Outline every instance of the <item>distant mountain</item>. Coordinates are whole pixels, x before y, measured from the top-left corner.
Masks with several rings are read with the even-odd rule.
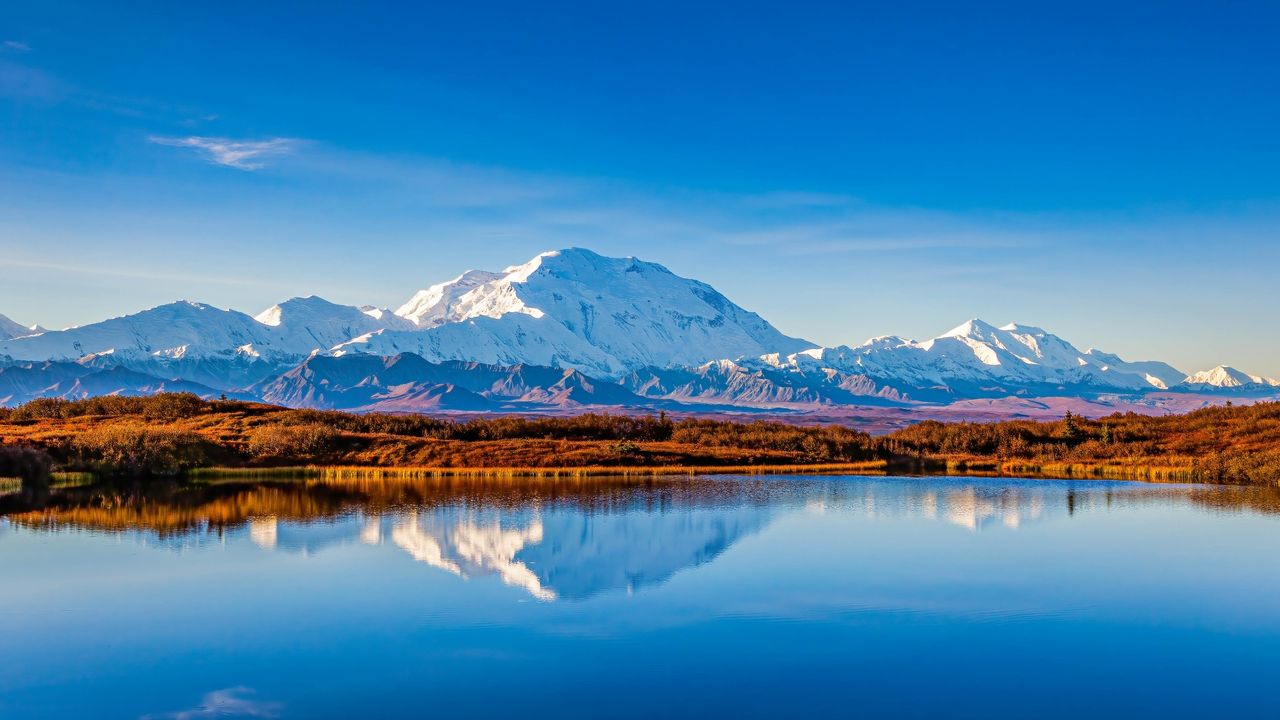
[[[998,327],[975,318],[931,340],[919,342],[894,336],[875,338],[861,345],[814,349],[788,355],[773,354],[761,357],[756,364],[810,375],[823,372],[865,377],[881,396],[889,388],[905,399],[933,401],[965,397],[1112,392],[1139,392],[1166,389],[1178,384],[1186,375],[1168,364],[1154,361],[1126,362],[1115,355],[1094,350],[1082,351],[1059,337],[1035,326],[1012,324]]]
[[[641,396],[688,403],[707,403],[759,407],[791,407],[845,405],[902,405],[905,398],[896,390],[861,375],[826,369],[816,366],[776,367],[759,363],[743,364],[727,359],[688,368],[644,368],[624,377],[623,385]]]
[[[503,278],[503,274],[480,270],[470,270],[449,281],[433,285],[415,294],[395,312],[421,329],[435,327],[456,320],[464,308],[470,306],[471,302],[464,302],[463,297],[480,287]]]
[[[233,354],[239,352],[253,354],[275,346],[271,330],[245,314],[188,301],[179,301],[133,314],[79,327],[9,340],[0,344],[0,354],[19,360],[75,360],[97,354],[111,354],[121,357],[132,355],[154,355],[175,358],[191,354]]]
[[[0,340],[5,340],[13,338],[26,336],[40,333],[46,330],[38,325],[26,326],[16,322],[4,315],[0,313]]]
[[[1280,387],[1280,380],[1265,377],[1250,375],[1232,367],[1220,365],[1212,369],[1195,373],[1185,378],[1180,387],[1194,391],[1233,390],[1266,391]]]
[[[268,402],[297,407],[332,409],[394,411],[459,411],[539,409],[587,406],[643,406],[651,403],[616,384],[591,379],[576,370],[524,365],[506,366],[450,361],[436,364],[416,355],[404,353],[388,357],[368,355],[312,356],[289,372],[249,389],[252,394]]]
[[[692,365],[723,357],[735,358],[773,352],[795,352],[815,345],[785,335],[757,315],[734,304],[709,285],[675,275],[661,265],[630,258],[608,258],[580,248],[542,253],[528,262],[497,273],[473,271],[420,292],[396,312],[418,325],[419,332],[385,331],[353,341],[337,350],[387,355],[407,351],[435,360],[473,360],[502,363],[524,362],[575,368],[598,376],[615,377],[643,367]]]
[[[45,361],[38,363],[23,363],[0,367],[0,405],[16,405],[38,398],[57,398],[71,400],[108,395],[142,396],[165,392],[191,392],[206,398],[218,397],[221,393],[213,388],[194,382],[159,378],[120,367],[101,369],[70,362]]]
[[[267,309],[255,316],[256,321],[274,330],[272,341],[275,347],[286,352],[306,354],[316,350],[326,350],[364,334],[387,329],[410,329],[416,327],[413,323],[387,311],[371,307],[361,308],[336,304],[316,296],[296,297]]]
[[[611,258],[577,248],[544,253],[500,272],[474,270],[417,292],[396,311],[336,304],[315,296],[292,298],[252,316],[186,300],[83,326],[53,331],[24,327],[0,315],[0,367],[12,367],[8,404],[24,397],[151,391],[188,386],[198,392],[240,394],[288,405],[365,410],[491,411],[588,407],[683,407],[697,411],[729,407],[789,411],[847,406],[907,406],[1009,398],[1137,399],[1139,406],[1182,404],[1194,394],[1207,404],[1228,396],[1280,398],[1280,382],[1224,367],[1190,375],[1160,361],[1130,361],[1095,349],[1084,350],[1039,327],[1015,324],[998,327],[975,318],[927,341],[885,335],[855,346],[823,347],[786,335],[704,283],[675,275],[660,265],[631,258]],[[92,372],[130,371],[88,380]]]
[[[203,303],[179,301],[133,314],[83,326],[10,339],[0,344],[0,354],[19,360],[76,360],[94,355],[110,354],[120,358],[144,356],[172,359],[196,356],[304,356],[312,352],[325,350],[361,334],[389,328],[411,327],[410,323],[389,313],[380,319],[358,308],[339,305],[314,297],[291,299],[260,313],[257,318],[232,310],[223,310]]]
[[[331,351],[334,355],[362,354],[384,356],[412,353],[435,362],[477,362],[501,365],[525,364],[573,368],[599,377],[616,377],[627,369],[617,358],[584,341],[562,325],[548,318],[536,318],[523,314],[512,314],[501,318],[482,317],[450,323],[419,331],[384,331],[365,335],[338,346]]]
[[[224,391],[238,389],[289,369],[311,353],[326,350],[357,335],[383,329],[413,327],[409,322],[387,312],[380,318],[372,311],[334,304],[316,297],[290,299],[259,314],[258,318],[201,303],[182,301],[84,326],[14,338],[0,342],[0,356],[13,361],[66,360],[100,368],[121,367],[158,377],[184,379]]]

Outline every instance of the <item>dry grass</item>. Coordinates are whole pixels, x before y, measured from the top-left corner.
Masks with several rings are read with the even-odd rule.
[[[334,431],[318,442],[299,443],[294,435],[315,435],[316,423],[297,411],[272,406],[241,403],[214,404],[205,412],[174,419],[149,418],[136,415],[58,417],[0,423],[0,443],[33,445],[47,449],[62,461],[74,461],[74,450],[86,437],[113,436],[127,430],[135,434],[147,428],[169,433],[198,436],[208,443],[208,465],[246,468],[299,465],[424,468],[451,468],[463,473],[492,468],[512,469],[528,474],[535,470],[551,472],[567,468],[628,468],[630,472],[653,474],[655,467],[665,472],[688,473],[690,468],[741,468],[744,473],[754,467],[790,467],[834,464],[816,460],[802,448],[789,449],[712,445],[666,440],[627,441],[563,438],[518,438],[469,440],[443,439],[380,432]]]
[[[641,478],[727,474],[758,475],[781,474],[852,474],[874,472],[883,473],[887,467],[886,461],[867,461],[856,463],[741,465],[585,466],[575,467],[367,467],[355,466],[314,468],[321,478],[328,480],[375,477],[413,480],[435,478],[458,478],[481,477],[491,479],[546,479],[603,477],[620,478]]]
[[[290,409],[245,402],[205,402],[162,398],[115,402],[47,403],[28,409],[0,410],[0,444],[34,446],[46,450],[64,471],[93,467],[76,452],[90,439],[138,434],[149,428],[163,436],[198,437],[203,445],[201,465],[246,468],[309,466],[344,468],[343,472],[368,472],[393,467],[397,472],[447,474],[458,477],[497,473],[517,477],[723,473],[812,472],[880,472],[902,468],[958,474],[1010,474],[1039,477],[1081,477],[1267,485],[1280,485],[1280,403],[1204,409],[1180,416],[1158,417],[1118,415],[1098,420],[1073,419],[1052,422],[1014,421],[986,424],[925,422],[878,438],[844,427],[801,427],[775,423],[584,415],[570,418],[484,418],[461,422],[418,416],[363,415]]]
[[[1049,463],[1039,464],[1014,462],[1000,464],[1000,473],[1017,477],[1055,478],[1067,479],[1078,478],[1120,480],[1135,480],[1151,482],[1193,482],[1196,478],[1191,464],[1183,465],[1121,463]]]

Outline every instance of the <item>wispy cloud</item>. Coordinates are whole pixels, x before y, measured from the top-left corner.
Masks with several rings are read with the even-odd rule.
[[[0,268],[22,268],[34,270],[46,270],[55,272],[146,280],[220,284],[224,285],[254,287],[273,287],[275,283],[268,280],[256,280],[238,276],[233,277],[202,273],[198,274],[177,273],[137,269],[122,269],[96,264],[92,265],[43,262],[3,257],[0,261]]]
[[[150,98],[113,95],[78,86],[53,73],[31,64],[18,56],[29,52],[30,48],[19,41],[0,41],[0,96],[31,104],[56,105],[65,103],[95,111],[166,124],[177,123],[192,127],[201,122],[208,122],[218,117],[200,108],[163,102]]]
[[[2,44],[5,49],[12,52],[25,53],[31,50],[30,46],[25,43],[15,40],[5,40]]]
[[[199,136],[177,137],[151,136],[150,141],[157,144],[174,147],[189,148],[195,150],[212,163],[241,170],[252,171],[264,168],[268,159],[292,154],[302,142],[296,139],[279,137],[262,140],[236,140],[228,138]]]
[[[25,66],[14,61],[0,60],[0,96],[28,102],[55,103],[70,95],[70,88],[55,77],[39,69]]]
[[[214,691],[206,694],[198,705],[189,709],[158,715],[145,715],[142,720],[198,720],[204,718],[278,718],[282,703],[262,701],[252,698],[253,690],[245,687],[234,687]]]

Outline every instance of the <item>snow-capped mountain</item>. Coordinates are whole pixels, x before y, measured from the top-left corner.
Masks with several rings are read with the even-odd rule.
[[[449,321],[455,315],[459,313],[462,297],[483,285],[501,279],[503,274],[480,270],[470,270],[449,281],[433,285],[414,294],[396,313],[421,328],[434,327]]]
[[[626,366],[620,359],[585,341],[563,325],[548,317],[537,318],[521,313],[514,313],[500,318],[480,317],[415,331],[383,331],[367,334],[335,347],[332,351],[333,355],[368,354],[382,356],[413,353],[433,362],[461,361],[506,365],[525,364],[572,368],[599,377],[616,377],[626,371]]]
[[[359,336],[385,329],[405,330],[415,328],[414,324],[386,310],[371,307],[361,308],[336,304],[314,295],[305,297],[296,297],[267,309],[255,316],[255,321],[274,329],[274,346],[286,352],[307,354],[314,350],[326,350]]]
[[[813,366],[775,367],[768,364],[720,360],[689,368],[646,368],[633,372],[623,379],[622,384],[641,396],[688,403],[784,408],[811,406],[858,405],[905,405],[905,398],[899,391],[861,375]]]
[[[894,336],[874,338],[856,347],[817,348],[787,355],[773,354],[763,356],[753,364],[804,373],[827,372],[866,376],[882,394],[881,386],[892,388],[913,399],[937,399],[941,396],[979,396],[1074,392],[1082,390],[1134,391],[1163,390],[1178,384],[1186,375],[1170,365],[1158,361],[1128,362],[1113,354],[1092,350],[1083,351],[1066,341],[1038,327],[1014,324],[998,327],[975,318],[935,338],[921,342]]]
[[[545,253],[499,272],[474,270],[416,293],[397,310],[339,305],[315,296],[293,298],[252,316],[186,300],[79,327],[53,331],[21,326],[0,315],[0,367],[24,367],[10,376],[12,398],[143,391],[194,384],[204,393],[240,393],[290,405],[395,410],[487,410],[588,405],[786,408],[850,405],[908,405],[994,398],[1096,398],[1115,395],[1154,397],[1160,393],[1204,394],[1206,403],[1232,393],[1245,397],[1280,395],[1280,382],[1225,367],[1190,375],[1159,361],[1128,361],[1108,352],[1080,348],[1039,327],[1015,324],[997,327],[976,318],[925,342],[885,335],[855,346],[821,347],[786,335],[704,283],[677,276],[660,265],[631,258],[608,258],[580,248]],[[131,371],[80,382],[92,373],[120,369]]]
[[[1232,367],[1221,365],[1209,370],[1197,372],[1185,378],[1182,385],[1197,389],[1263,389],[1280,387],[1280,380],[1260,376],[1250,375]]]
[[[109,354],[120,356],[153,354],[168,357],[181,357],[189,353],[202,352],[231,354],[242,348],[264,349],[274,346],[273,332],[246,314],[189,301],[179,301],[133,314],[83,326],[0,342],[0,354],[18,360],[78,360],[92,355]]]
[[[0,340],[5,340],[18,337],[22,337],[42,333],[46,330],[38,325],[26,326],[16,322],[4,315],[0,313]]]
[[[140,371],[166,374],[162,367],[182,368],[198,360],[205,366],[212,360],[235,364],[250,361],[293,364],[312,352],[325,350],[358,335],[384,329],[412,327],[408,322],[388,312],[377,318],[372,312],[335,304],[316,297],[291,299],[262,312],[255,318],[234,310],[225,310],[198,302],[182,301],[83,326],[0,341],[0,355],[15,360],[64,360],[124,365]],[[204,372],[217,376],[219,369],[206,367]]]
[[[417,293],[396,312],[422,329],[417,332],[386,331],[358,339],[336,351],[381,354],[412,352],[434,360],[472,360],[495,363],[523,362],[568,367],[610,378],[647,366],[694,365],[715,359],[755,356],[770,352],[797,352],[814,344],[784,335],[756,314],[740,308],[704,282],[679,277],[662,266],[632,258],[608,258],[585,249],[575,248],[544,253],[499,273],[472,271]]]

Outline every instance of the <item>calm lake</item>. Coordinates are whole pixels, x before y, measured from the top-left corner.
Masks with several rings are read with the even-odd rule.
[[[1116,483],[957,478],[725,477],[632,485],[602,481],[516,486],[503,482],[223,482],[200,488],[82,488],[31,503],[10,493],[0,523],[0,718],[494,718],[1061,717],[1280,717],[1280,496],[1272,490]]]

